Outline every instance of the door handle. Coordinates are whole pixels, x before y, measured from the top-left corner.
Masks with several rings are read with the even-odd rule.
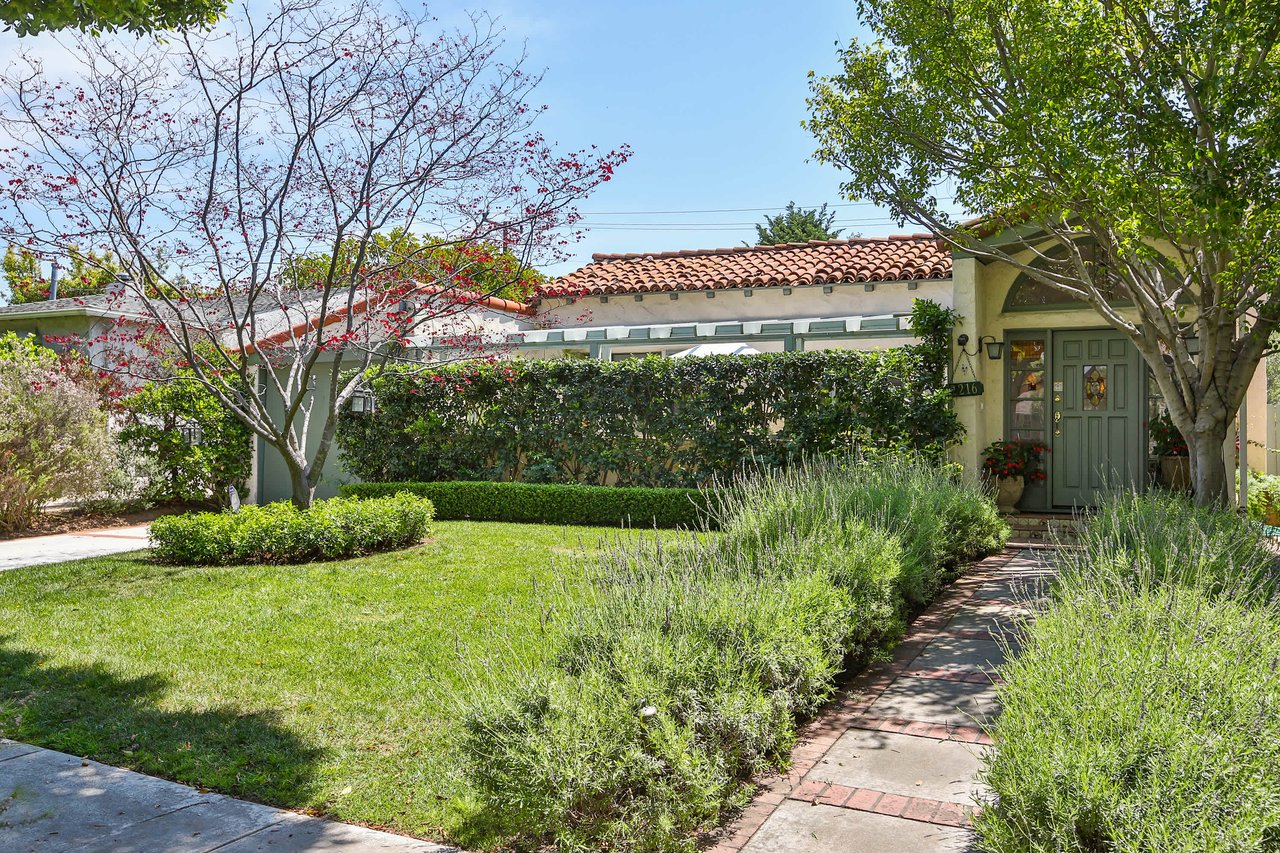
[[[1054,415],[1054,419],[1055,423],[1061,421],[1062,417],[1062,411],[1056,411]]]

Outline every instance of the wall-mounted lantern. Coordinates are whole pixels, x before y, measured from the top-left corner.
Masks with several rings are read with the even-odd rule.
[[[966,334],[962,334],[957,337],[957,345],[964,355],[977,356],[985,346],[989,360],[1002,360],[1005,343],[992,336],[981,336],[976,343],[974,351],[969,352],[966,348],[971,338]]]
[[[197,423],[191,421],[180,426],[179,430],[182,441],[185,445],[193,447],[202,444],[204,436],[202,427]]]
[[[350,398],[350,411],[354,414],[372,414],[375,409],[375,398],[372,392],[366,389],[356,389]]]

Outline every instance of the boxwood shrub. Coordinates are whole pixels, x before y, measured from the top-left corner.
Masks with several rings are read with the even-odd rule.
[[[237,512],[206,512],[162,517],[153,522],[149,531],[153,557],[161,562],[181,564],[294,563],[344,558],[413,545],[426,537],[433,512],[431,501],[413,494],[399,493],[367,501],[337,498],[315,502],[309,510],[299,510],[289,502],[243,507]]]
[[[464,520],[545,523],[580,525],[702,528],[707,520],[707,494],[694,489],[672,488],[619,487],[501,482],[440,482],[362,483],[343,486],[340,491],[347,497],[366,498],[406,492],[429,498],[435,506],[436,518],[443,520]]]
[[[488,814],[498,816],[505,839],[521,849],[650,851],[693,850],[698,832],[712,827],[751,794],[751,774],[784,766],[796,737],[798,718],[813,713],[833,693],[840,672],[886,650],[899,636],[917,590],[935,589],[957,568],[948,561],[1002,546],[1007,532],[994,512],[955,512],[946,523],[894,514],[945,505],[906,499],[912,491],[955,492],[957,504],[991,504],[975,487],[954,482],[935,467],[896,458],[854,463],[818,462],[798,472],[729,487],[717,498],[713,514],[724,533],[690,533],[676,542],[620,542],[586,572],[592,581],[585,594],[551,585],[541,596],[555,663],[546,669],[518,673],[496,660],[487,669],[505,676],[493,689],[459,698],[469,706],[462,745],[470,778]],[[925,549],[913,537],[952,535],[959,540]],[[896,488],[905,494],[890,502],[872,495]],[[772,526],[763,534],[755,523],[764,516]]]

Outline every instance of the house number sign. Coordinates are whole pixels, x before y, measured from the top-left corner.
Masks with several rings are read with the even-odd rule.
[[[984,393],[984,387],[982,382],[978,381],[970,381],[968,382],[951,383],[947,386],[952,392],[954,397],[964,397],[979,396]]]

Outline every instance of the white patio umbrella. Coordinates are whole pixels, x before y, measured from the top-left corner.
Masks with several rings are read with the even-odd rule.
[[[744,343],[726,343],[708,343],[700,344],[673,354],[671,358],[694,357],[701,357],[719,355],[749,355],[760,354],[760,351]]]

